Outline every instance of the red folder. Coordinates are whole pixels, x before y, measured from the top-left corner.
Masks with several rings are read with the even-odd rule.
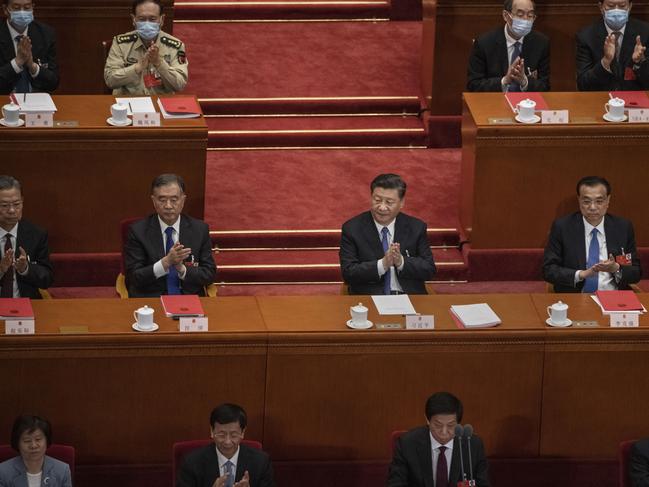
[[[608,312],[620,312],[641,311],[643,308],[637,296],[633,291],[627,290],[621,291],[597,291],[597,296],[604,310]]]
[[[196,295],[162,295],[161,300],[165,313],[167,317],[203,317],[205,314],[198,296]]]
[[[0,298],[0,319],[16,319],[33,318],[34,314],[30,298]]]
[[[610,96],[619,98],[625,100],[625,108],[649,108],[649,98],[645,91],[614,91],[609,93]]]
[[[523,100],[528,99],[533,100],[536,104],[536,111],[543,110],[549,110],[549,108],[541,93],[537,92],[509,92],[504,95],[510,107],[514,112],[517,105]]]
[[[199,105],[194,97],[160,97],[159,100],[162,106],[167,113],[173,115],[194,115],[198,116],[202,113]]]

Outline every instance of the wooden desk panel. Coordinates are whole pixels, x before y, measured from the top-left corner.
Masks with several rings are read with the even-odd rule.
[[[543,95],[551,108],[570,109],[571,124],[559,126],[525,126],[514,123],[512,112],[502,94],[464,93],[463,142],[460,219],[473,248],[538,248],[544,246],[552,222],[555,218],[578,209],[575,188],[577,181],[585,175],[595,174],[605,176],[613,186],[610,211],[633,220],[638,246],[649,246],[649,222],[643,209],[649,205],[649,196],[644,183],[649,177],[649,167],[639,155],[649,150],[649,124],[609,124],[601,119],[608,93],[548,93]],[[489,118],[507,118],[512,120],[509,125],[489,124]]]
[[[205,173],[207,129],[204,119],[163,120],[160,128],[125,128],[111,127],[106,123],[114,97],[106,95],[90,95],[69,96],[54,96],[58,110],[54,121],[78,121],[78,128],[14,129],[1,128],[0,157],[3,161],[3,173],[10,174],[22,181],[25,200],[24,217],[49,230],[50,248],[52,252],[121,252],[120,220],[132,217],[146,215],[154,211],[149,195],[152,178],[164,172],[176,172],[185,178],[188,196],[184,212],[201,219],[204,211]]]
[[[541,394],[543,351],[541,326],[529,296],[484,296],[505,321],[501,329],[472,331],[457,330],[448,313],[449,305],[483,301],[475,296],[412,296],[413,304],[419,312],[436,314],[436,331],[412,331],[348,330],[345,325],[351,306],[362,300],[370,309],[370,319],[375,322],[404,322],[402,317],[378,317],[368,296],[257,298],[269,332],[265,442],[276,460],[354,459],[367,460],[389,457],[389,435],[392,430],[410,428],[424,423],[423,403],[431,393],[438,390],[449,390],[462,397],[467,413],[464,421],[472,423],[483,438],[491,455],[516,456],[534,456],[538,455],[539,405]],[[517,372],[507,381],[502,380],[503,372],[514,368]],[[300,411],[300,421],[295,420],[295,411]]]
[[[540,452],[541,456],[582,457],[616,457],[618,443],[626,439],[647,436],[649,430],[643,405],[649,400],[649,321],[646,315],[640,318],[641,327],[637,329],[610,329],[608,318],[604,317],[590,297],[581,295],[546,295],[532,295],[541,317],[548,305],[560,299],[569,305],[569,316],[573,319],[597,320],[601,327],[596,329],[549,329],[546,339],[543,385],[542,422]],[[649,294],[640,296],[645,306],[649,305]]]
[[[249,435],[254,438],[262,438],[266,352],[266,335],[264,325],[253,298],[202,299],[213,332],[197,334],[181,334],[176,331],[177,322],[165,317],[158,299],[108,300],[58,300],[34,302],[38,335],[30,337],[0,336],[0,368],[3,372],[3,400],[0,404],[0,416],[8,421],[21,412],[38,412],[53,422],[56,441],[75,445],[79,464],[141,464],[170,462],[171,444],[177,440],[209,437],[209,412],[218,403],[228,400],[244,404],[250,419]],[[144,334],[131,331],[132,311],[145,304],[156,308],[155,319],[162,331]],[[90,333],[82,335],[58,335],[60,324],[73,325],[88,324]],[[239,374],[245,370],[245,380],[240,380]]]

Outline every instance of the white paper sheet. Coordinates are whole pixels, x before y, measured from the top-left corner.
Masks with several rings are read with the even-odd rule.
[[[380,295],[372,296],[372,299],[380,315],[414,315],[416,312],[409,298],[409,296],[404,294],[405,295]]]
[[[57,109],[51,96],[47,93],[29,93],[25,94],[17,93],[12,93],[11,96],[12,101],[19,105],[21,114],[41,112],[56,112]]]
[[[155,113],[156,111],[151,97],[116,97],[115,99],[117,103],[120,103],[128,106],[128,111],[127,115],[133,115],[134,112],[139,113]]]
[[[502,322],[493,310],[487,303],[477,303],[479,304],[461,305],[451,305],[451,311],[463,324],[467,328],[480,328],[496,326]]]

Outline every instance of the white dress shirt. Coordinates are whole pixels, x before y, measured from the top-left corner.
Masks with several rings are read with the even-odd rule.
[[[452,454],[454,439],[452,439],[447,443],[443,445],[438,442],[432,435],[429,431],[430,439],[431,439],[433,479],[436,479],[437,465],[438,459],[440,454],[439,449],[440,446],[445,446],[446,448],[444,454],[446,459],[447,469],[447,479],[451,480],[450,479],[450,473]]]
[[[621,28],[622,29],[616,31],[621,33],[619,37],[617,39],[616,51],[616,55],[619,55],[623,41],[626,25]],[[612,29],[604,22],[605,27],[608,35],[613,34],[611,33],[616,32]],[[607,69],[608,72],[611,72],[611,69]],[[601,65],[606,69],[603,64]]]
[[[507,48],[507,66],[511,65],[511,59],[514,52],[514,46],[517,41],[521,44],[521,57],[522,55],[523,44],[525,36],[521,37],[520,39],[516,39],[511,36],[508,31],[507,25],[505,25],[504,30]],[[528,82],[526,72],[525,75],[524,82],[520,86],[521,91],[527,91],[528,86]],[[503,90],[504,91],[508,90],[508,85],[504,83],[504,76],[501,82]]]
[[[216,451],[218,460],[220,476],[224,476],[227,472],[226,466],[225,465],[228,460],[233,464],[232,467],[232,475],[236,478],[237,465],[238,461],[238,457],[240,450],[238,447],[232,458],[227,458],[215,447]]]
[[[11,242],[11,246],[14,251],[14,260],[18,257],[19,251],[17,248],[17,233],[19,222],[8,232],[0,227],[0,254],[3,258],[7,238],[10,238]],[[14,268],[13,291],[13,297],[16,298],[20,297],[20,295],[16,277],[17,273],[24,276],[28,273],[29,267],[26,268],[24,272],[20,273]]]
[[[26,36],[28,31],[28,26],[23,33],[17,32],[10,23],[8,19],[7,23],[10,35],[14,45],[14,51],[17,56],[17,49],[18,43],[15,38],[20,35]],[[11,60],[11,64],[13,68],[16,73],[21,73],[24,69],[18,65],[15,58]],[[36,69],[35,75],[30,73],[32,78],[36,78],[40,72],[40,68],[39,64],[35,61]]]
[[[167,242],[167,236],[165,232],[168,227],[172,227],[174,230],[172,238],[175,245],[179,240],[180,216],[172,226],[168,225],[158,216],[163,242],[163,253],[166,255],[165,251]],[[153,269],[154,275],[157,279],[168,274],[168,270],[165,270],[161,259],[154,264]],[[181,271],[178,271],[178,275],[181,280],[184,280],[186,273],[186,268],[183,264]]]
[[[583,216],[585,238],[586,259],[588,263],[588,251],[592,238],[592,229],[597,228],[598,232],[599,254],[599,262],[604,261],[608,259],[608,252],[604,227],[604,223],[606,216],[604,216],[601,221],[596,227],[587,222]],[[598,272],[598,290],[616,290],[617,286],[614,275],[613,273],[603,272]],[[575,284],[581,281],[578,270],[575,274]]]
[[[397,271],[401,271],[405,265],[405,260],[402,255],[401,264],[397,269],[394,265],[389,270],[391,274],[391,279],[390,283],[391,291],[396,291],[403,292],[397,277]],[[380,224],[374,220],[374,222],[378,232],[379,240],[381,243],[383,238],[382,233],[382,229],[387,226],[388,230],[388,246],[392,244],[394,236],[396,218],[390,224],[386,225]],[[377,262],[377,269],[379,276],[383,276],[386,272],[381,258]]]

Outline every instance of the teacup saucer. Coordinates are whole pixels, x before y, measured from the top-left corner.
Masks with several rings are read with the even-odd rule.
[[[619,122],[624,122],[627,120],[627,116],[626,114],[621,118],[615,118],[611,117],[609,113],[605,113],[603,116],[603,119],[609,122],[614,122],[612,123]]]
[[[367,319],[364,325],[354,325],[351,319],[346,322],[346,323],[349,328],[356,329],[367,329],[371,328],[373,325],[373,323]]]
[[[132,324],[132,326],[133,330],[141,332],[150,332],[157,331],[159,328],[158,324],[154,323],[152,328],[144,329],[138,326],[137,322],[136,322]]]
[[[14,124],[10,124],[3,118],[0,119],[0,124],[6,127],[9,127],[14,128],[23,126],[25,123],[25,121],[24,120],[19,118],[19,119],[18,123]]]
[[[520,114],[515,116],[515,120],[520,123],[527,124],[533,124],[538,123],[541,119],[541,117],[535,114],[531,119],[524,119],[520,118]]]
[[[127,117],[127,121],[123,123],[120,123],[116,121],[111,117],[110,117],[106,120],[109,125],[121,127],[128,126],[132,124],[132,120],[128,118]]]
[[[568,319],[563,323],[560,324],[552,322],[550,318],[549,317],[546,321],[546,324],[553,327],[569,327],[572,325],[572,321],[569,319]]]

